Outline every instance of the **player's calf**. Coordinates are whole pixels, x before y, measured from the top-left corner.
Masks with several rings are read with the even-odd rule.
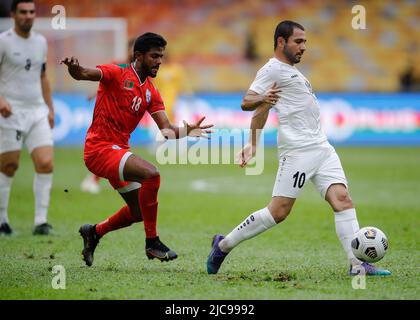
[[[267,207],[274,219],[277,224],[281,222],[286,219],[289,214],[290,213],[294,203],[295,199],[278,196],[274,197],[273,197],[270,203]]]

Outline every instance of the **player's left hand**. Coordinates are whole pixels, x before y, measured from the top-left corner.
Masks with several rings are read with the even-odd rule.
[[[208,129],[214,126],[213,124],[205,125],[201,125],[205,118],[205,116],[202,117],[202,118],[195,123],[191,124],[189,124],[184,120],[183,119],[184,127],[187,131],[187,136],[194,137],[202,137],[208,139],[209,139],[208,133],[209,134],[213,132],[214,131]]]
[[[61,60],[60,63],[60,64],[64,64],[66,65],[70,68],[78,68],[79,66],[79,62],[77,58],[73,56],[71,58],[67,57]]]
[[[48,114],[48,121],[51,129],[53,129],[55,125],[55,115],[53,110],[50,110]]]
[[[73,78],[77,80],[81,80],[79,79],[82,72],[82,68],[79,63],[78,59],[76,57],[72,56],[71,58],[67,57],[61,60],[60,63],[65,65],[68,67],[68,71]]]
[[[246,145],[245,145],[243,149],[238,153],[236,161],[242,168],[246,166],[253,157],[255,156],[257,147],[249,143]]]
[[[12,113],[12,109],[10,105],[5,99],[0,96],[0,115],[6,118],[10,116]]]

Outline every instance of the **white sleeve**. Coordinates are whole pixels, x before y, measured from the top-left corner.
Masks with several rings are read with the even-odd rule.
[[[272,66],[267,66],[263,68],[258,71],[256,77],[251,85],[249,89],[259,94],[263,94],[272,87],[273,83],[276,82],[278,88],[281,86],[280,80],[281,82],[280,74],[281,76],[280,68],[270,65]]]

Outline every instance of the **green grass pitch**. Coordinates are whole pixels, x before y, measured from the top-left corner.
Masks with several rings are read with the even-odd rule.
[[[238,246],[227,258],[218,275],[207,276],[205,265],[212,236],[216,233],[226,234],[252,212],[265,206],[270,199],[277,166],[275,150],[267,148],[265,152],[265,170],[261,176],[246,176],[241,168],[234,165],[158,165],[162,176],[159,197],[158,230],[162,240],[179,254],[178,259],[168,263],[148,260],[144,252],[144,232],[142,223],[109,234],[102,239],[96,251],[93,267],[86,267],[81,258],[82,241],[78,233],[80,224],[100,222],[123,206],[122,198],[102,180],[103,191],[98,195],[82,193],[79,189],[80,182],[87,172],[83,163],[81,149],[55,148],[55,171],[49,219],[57,234],[50,236],[32,236],[33,212],[33,199],[32,190],[33,168],[27,153],[23,153],[20,168],[13,183],[9,211],[10,222],[16,233],[13,237],[0,237],[0,299],[267,299],[419,299],[420,179],[420,148],[337,148],[350,185],[350,192],[357,209],[360,226],[376,225],[387,234],[390,246],[388,253],[377,265],[390,269],[393,273],[391,277],[367,277],[365,289],[352,289],[352,278],[347,275],[348,268],[345,255],[336,236],[333,214],[326,202],[321,199],[311,183],[307,184],[288,219],[271,230]],[[52,289],[53,276],[52,267],[61,264],[66,270],[66,289]],[[136,153],[156,163],[155,159],[146,152],[136,149]]]

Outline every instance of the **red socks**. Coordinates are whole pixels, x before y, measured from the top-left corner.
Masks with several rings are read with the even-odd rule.
[[[157,237],[156,225],[157,221],[157,211],[158,205],[157,196],[160,185],[160,176],[157,176],[143,181],[139,190],[139,203],[145,230],[146,238],[152,238]],[[136,222],[141,221],[141,218],[136,218],[136,216],[132,215],[128,206],[125,206],[115,213],[115,214],[104,221],[96,225],[96,231],[98,235],[102,236],[111,231],[126,227]]]
[[[156,226],[157,220],[157,215],[158,203],[157,196],[160,185],[160,176],[155,176],[157,177],[150,178],[143,181],[139,190],[139,203],[144,223],[146,238],[153,238],[157,236]]]
[[[96,231],[98,235],[102,236],[111,231],[115,230],[129,226],[133,223],[141,220],[132,215],[128,206],[124,206],[115,214],[104,221],[96,225]]]

